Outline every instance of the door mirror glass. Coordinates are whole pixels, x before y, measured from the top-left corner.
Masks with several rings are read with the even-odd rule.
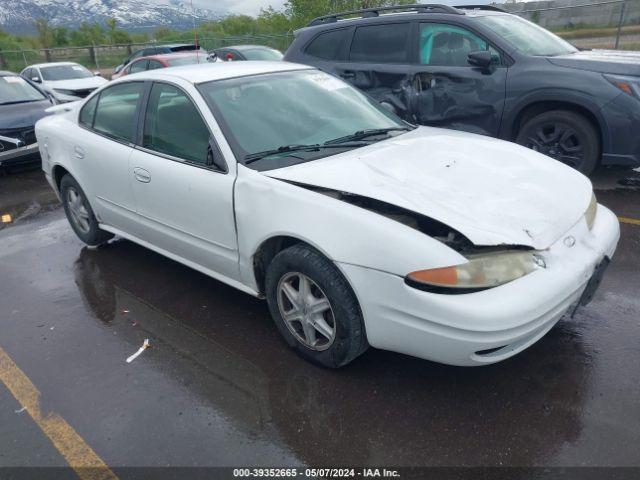
[[[474,67],[487,68],[492,64],[492,53],[488,50],[480,50],[478,51],[473,51],[468,54],[467,62]]]
[[[32,79],[31,80],[36,83],[41,83],[41,81],[39,77],[34,76],[30,78]]]

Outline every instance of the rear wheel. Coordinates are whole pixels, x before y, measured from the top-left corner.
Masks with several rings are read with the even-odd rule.
[[[268,266],[265,282],[267,300],[271,314],[279,330],[289,345],[302,357],[316,364],[331,368],[337,368],[349,363],[368,348],[361,312],[356,297],[347,281],[333,263],[317,251],[303,244],[297,244],[279,253]]]
[[[593,171],[598,163],[600,152],[599,138],[598,133],[592,124],[583,116],[570,111],[556,110],[539,114],[527,120],[520,130],[516,139],[517,143],[549,156],[587,175]]]
[[[92,246],[96,246],[104,243],[113,237],[113,234],[104,231],[99,228],[98,222],[83,190],[74,178],[67,173],[61,180],[60,185],[60,190],[63,206],[68,220],[77,236],[86,244]]]

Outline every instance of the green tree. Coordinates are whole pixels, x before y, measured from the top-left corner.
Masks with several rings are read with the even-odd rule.
[[[35,20],[34,24],[38,33],[38,39],[40,46],[47,49],[53,47],[54,37],[54,33],[47,19],[43,18],[39,18]]]
[[[69,32],[67,28],[63,27],[55,27],[52,29],[53,41],[53,46],[57,47],[61,47],[69,45],[69,37],[68,39]]]

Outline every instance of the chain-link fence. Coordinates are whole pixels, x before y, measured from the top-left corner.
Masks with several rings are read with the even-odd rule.
[[[585,0],[546,0],[531,2],[514,2],[499,4],[500,8],[528,19],[554,32],[580,48],[616,48],[630,50],[640,50],[640,0],[608,0],[597,3],[585,3]],[[79,63],[93,70],[99,70],[107,75],[125,58],[133,52],[145,47],[186,41],[182,38],[177,40],[165,40],[159,42],[118,45],[107,45],[29,50],[0,51],[0,69],[20,71],[27,66],[36,63],[58,61],[71,61]],[[291,33],[271,35],[252,35],[216,37],[210,36],[199,38],[200,45],[207,50],[238,44],[255,44],[269,46],[285,52],[294,37]]]
[[[33,50],[0,50],[0,70],[20,71],[29,65],[46,62],[70,61],[79,63],[92,70],[98,70],[107,74],[133,52],[142,48],[174,43],[189,43],[182,38],[181,40],[164,40],[160,42],[137,43],[118,45],[103,45],[80,47],[69,47]],[[268,46],[282,51],[286,50],[293,39],[293,34],[282,34],[280,35],[254,35],[211,37],[203,37],[198,39],[200,46],[209,51],[217,48],[239,44],[252,44]]]
[[[596,3],[589,3],[582,0],[566,0],[560,1],[544,1],[508,3],[499,6],[507,11],[516,14],[552,31],[578,47],[584,48],[640,50],[640,0],[608,0]]]

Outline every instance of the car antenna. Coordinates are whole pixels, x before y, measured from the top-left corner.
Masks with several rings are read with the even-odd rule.
[[[196,18],[195,11],[193,3],[193,0],[190,0],[190,2],[192,13],[193,25],[196,50],[196,54],[197,64],[199,64],[200,63],[199,58],[198,34],[196,24]]]

